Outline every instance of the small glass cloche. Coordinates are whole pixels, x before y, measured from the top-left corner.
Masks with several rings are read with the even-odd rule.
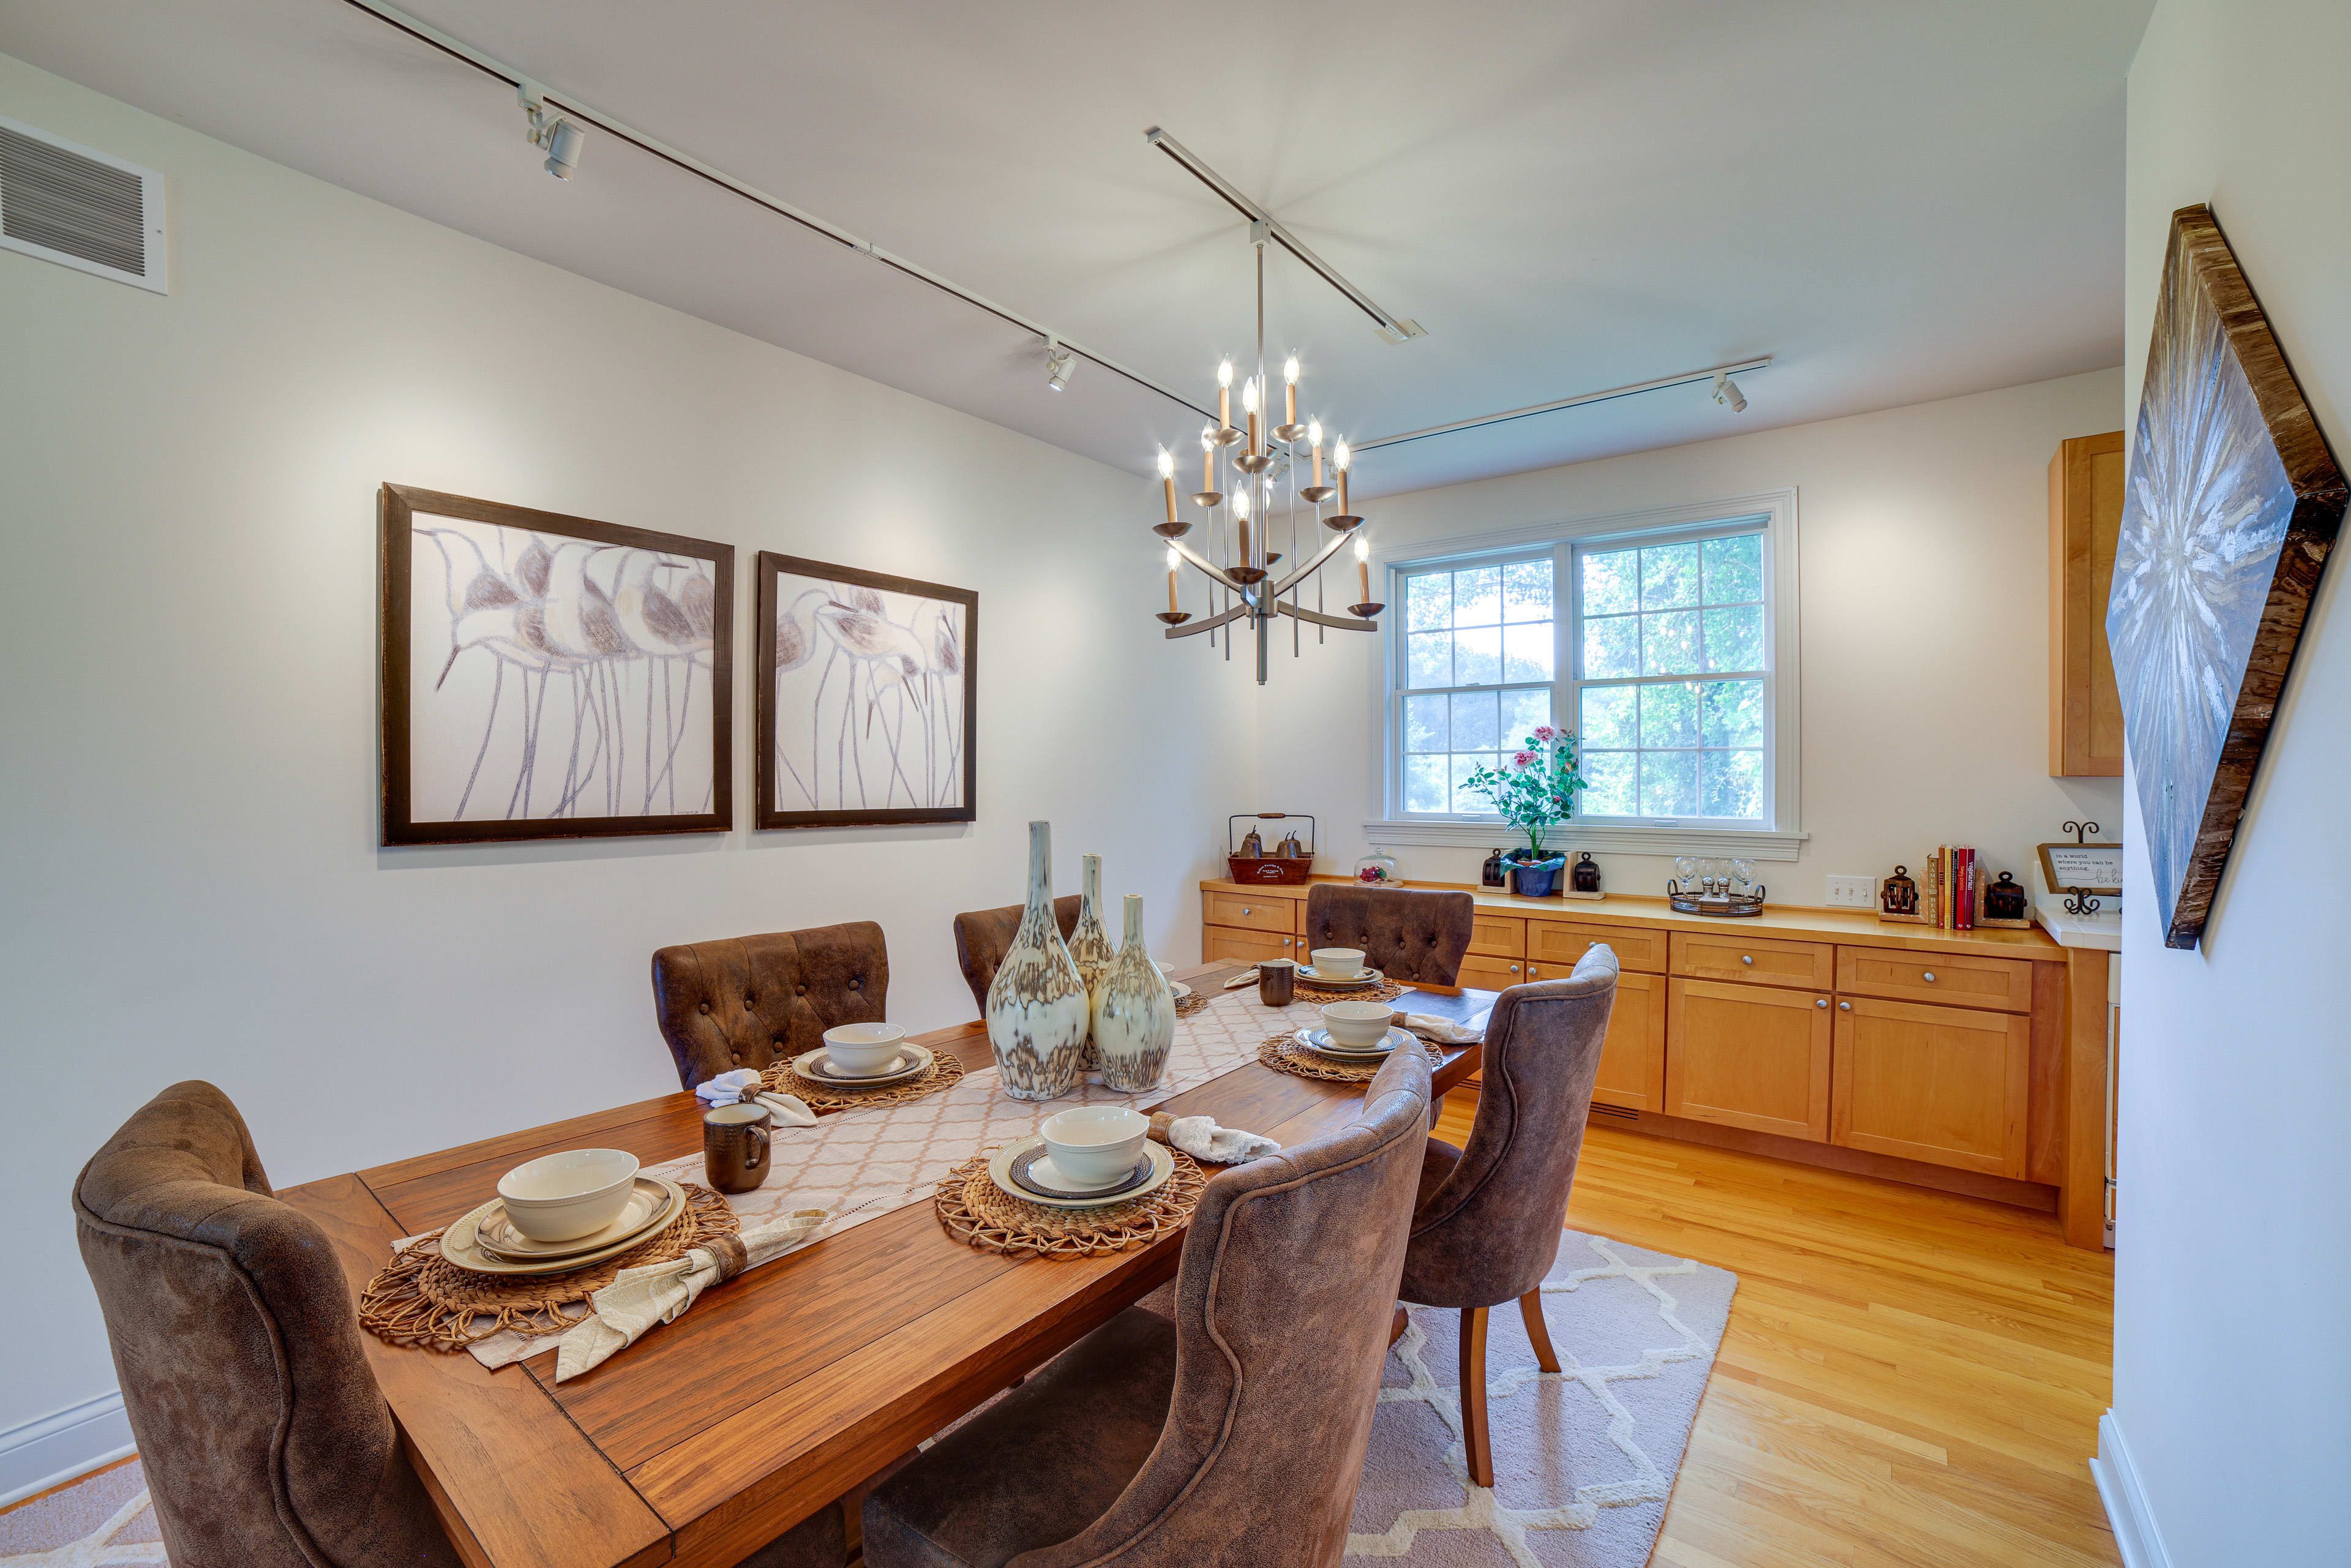
[[[1402,880],[1399,863],[1392,855],[1377,848],[1356,862],[1355,880],[1364,885],[1389,885],[1400,883]]]

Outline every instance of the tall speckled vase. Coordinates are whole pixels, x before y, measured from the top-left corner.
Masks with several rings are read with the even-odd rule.
[[[1124,900],[1124,938],[1092,999],[1092,1039],[1105,1086],[1134,1093],[1157,1087],[1172,1045],[1176,1019],[1175,998],[1166,978],[1151,960],[1143,937],[1143,899],[1129,894]]]
[[[1087,989],[1090,1009],[1113,962],[1116,953],[1101,915],[1101,855],[1088,854],[1081,857],[1081,901],[1080,914],[1066,944]],[[1097,1052],[1090,1030],[1082,1065],[1087,1071],[1098,1067]]]
[[[1081,1080],[1090,1012],[1088,990],[1060,934],[1051,894],[1050,823],[1031,822],[1029,889],[1022,922],[989,987],[986,1009],[986,1030],[1005,1092],[1016,1100],[1044,1101],[1064,1093]]]

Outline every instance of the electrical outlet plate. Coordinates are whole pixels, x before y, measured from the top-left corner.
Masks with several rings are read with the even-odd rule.
[[[1867,876],[1831,875],[1826,878],[1827,904],[1830,907],[1869,908],[1875,906],[1876,893],[1875,879]]]

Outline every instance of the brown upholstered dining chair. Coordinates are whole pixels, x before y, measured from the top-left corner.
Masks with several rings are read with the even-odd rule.
[[[883,929],[869,921],[664,947],[652,956],[652,977],[658,1023],[686,1090],[734,1068],[761,1069],[821,1045],[824,1030],[846,1023],[883,1020],[889,975]]]
[[[1400,1295],[1405,1302],[1461,1310],[1460,1385],[1468,1469],[1477,1485],[1494,1485],[1486,1407],[1485,1347],[1488,1309],[1517,1300],[1542,1371],[1561,1371],[1544,1321],[1539,1288],[1557,1253],[1618,977],[1614,950],[1597,943],[1589,948],[1568,978],[1514,986],[1501,992],[1488,1019],[1480,1067],[1478,1111],[1464,1148],[1427,1139]]]
[[[456,1568],[460,1562],[407,1458],[362,1346],[352,1291],[329,1239],[308,1216],[276,1198],[237,1108],[213,1084],[189,1081],[168,1088],[134,1113],[82,1170],[72,1195],[78,1245],[102,1308],[120,1385],[167,1556],[173,1564],[265,1568]],[[823,1511],[746,1560],[745,1568],[839,1568],[846,1554],[844,1521],[838,1506]]]
[[[987,992],[997,971],[1017,935],[1025,906],[1015,904],[995,909],[958,914],[954,920],[957,953],[962,970],[982,1015],[986,1014]],[[1074,928],[1082,904],[1080,895],[1072,894],[1054,900],[1055,919],[1061,936],[1067,939]]]
[[[1336,946],[1360,948],[1366,953],[1365,963],[1397,982],[1455,986],[1472,934],[1475,903],[1469,893],[1317,883],[1308,892],[1303,960],[1316,948]]]
[[[1121,1313],[881,1484],[863,1505],[863,1552],[872,1568],[1075,1568],[1079,1563],[1148,1568],[1330,1568],[1340,1562],[1369,1436],[1426,1124],[1430,1070],[1419,1053],[1395,1053],[1369,1086],[1361,1117],[1346,1129],[1217,1175],[1207,1186],[1183,1244],[1173,1321],[1137,1306]]]

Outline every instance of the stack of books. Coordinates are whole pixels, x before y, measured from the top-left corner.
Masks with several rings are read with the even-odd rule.
[[[1982,879],[1976,849],[1944,845],[1938,847],[1930,858],[1920,888],[1921,911],[1931,924],[1949,930],[1970,930],[1976,927]]]

